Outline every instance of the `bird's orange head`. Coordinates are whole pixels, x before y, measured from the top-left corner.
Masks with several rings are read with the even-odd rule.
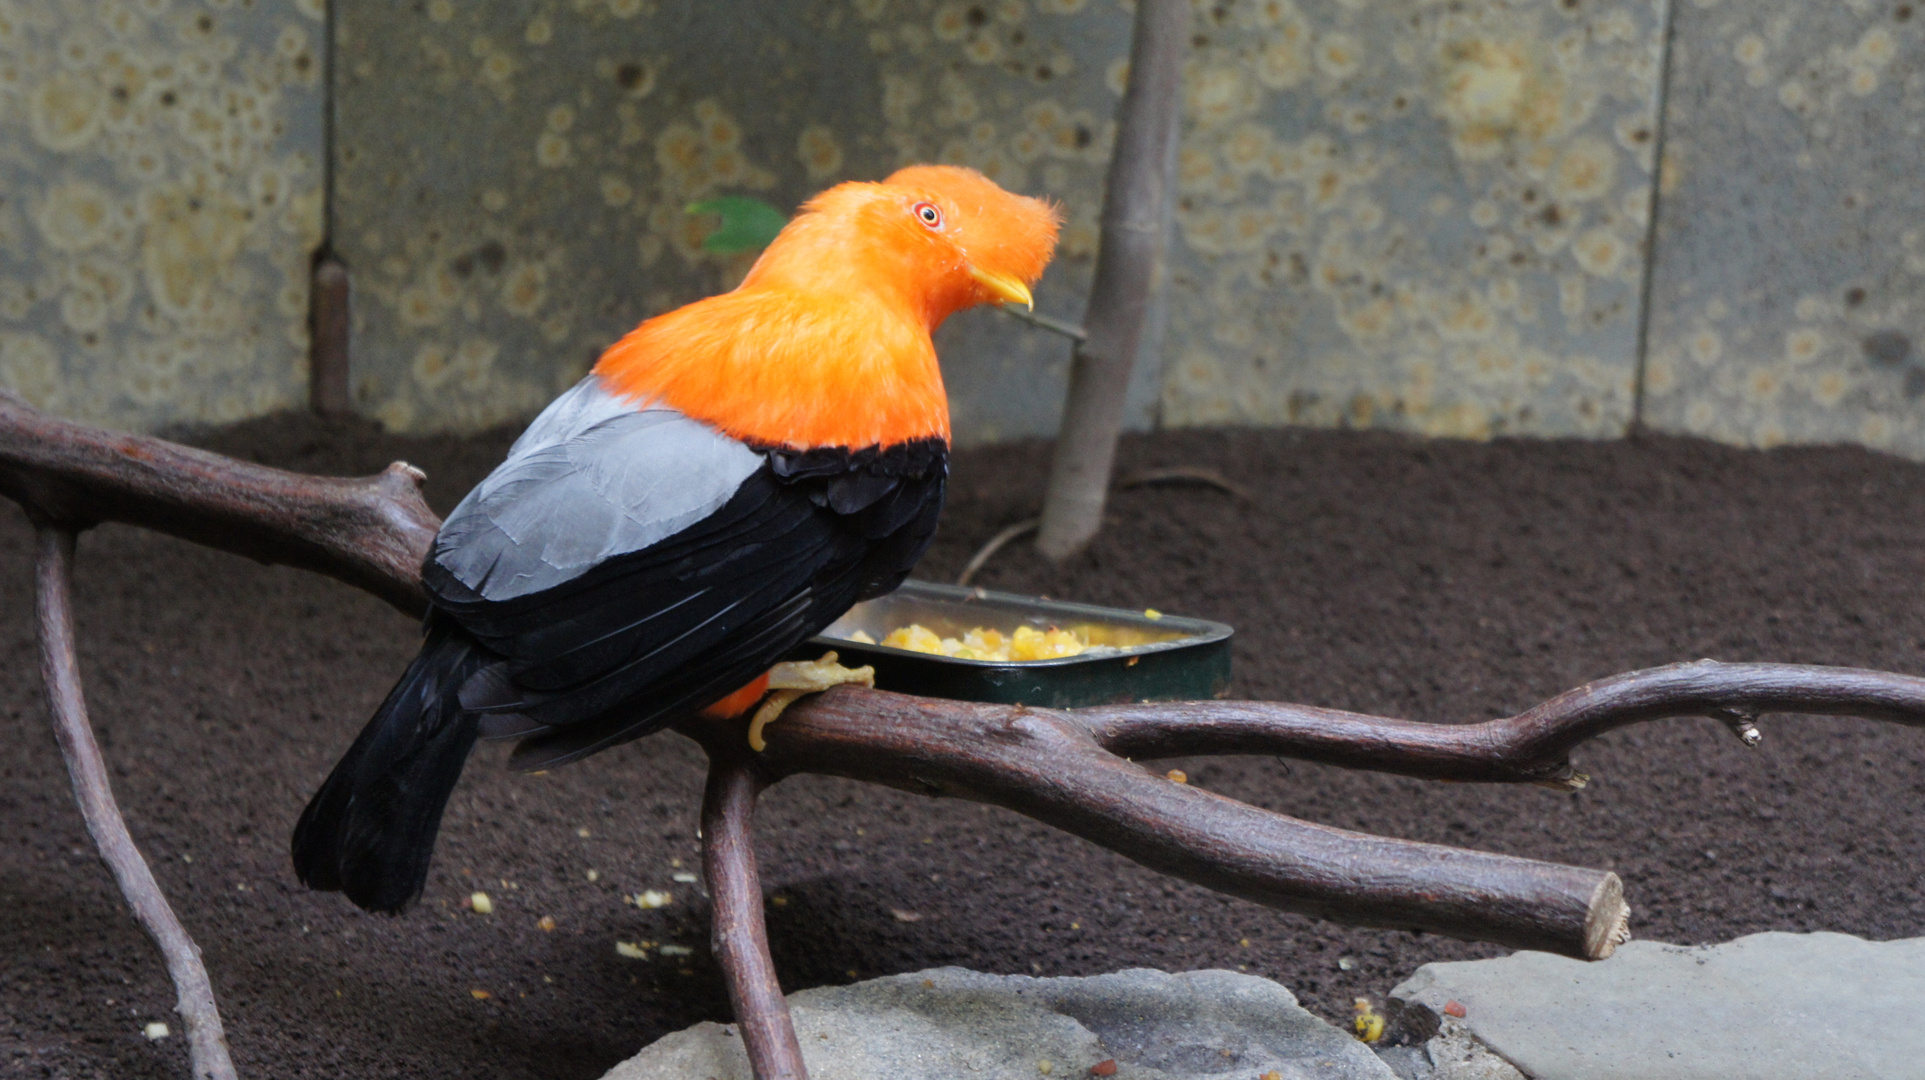
[[[912,166],[882,181],[841,183],[811,199],[766,249],[738,288],[648,320],[608,350],[594,369],[617,393],[670,406],[745,441],[762,445],[862,447],[949,435],[947,402],[930,335],[952,313],[981,303],[1031,302],[1029,287],[1040,277],[1053,252],[1061,215],[1048,202],[1007,192],[974,170],[949,166]]]
[[[976,171],[958,166],[904,167],[880,183],[845,182],[816,196],[765,252],[745,280],[744,287],[768,286],[896,293],[903,305],[925,313],[931,331],[955,311],[983,303],[1015,302],[1034,306],[1029,290],[1051,259],[1061,219],[1055,208],[1043,200],[1008,193]]]

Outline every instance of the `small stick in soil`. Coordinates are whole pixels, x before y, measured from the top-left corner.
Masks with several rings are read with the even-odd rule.
[[[1006,545],[1038,528],[1041,519],[1030,517],[1002,529],[981,546],[972,556],[958,575],[955,583],[959,586],[967,586],[986,563]]]
[[[1199,466],[1173,466],[1143,470],[1122,480],[1118,486],[1124,489],[1142,486],[1191,483],[1211,487],[1246,502],[1255,502],[1255,495],[1249,489],[1230,480],[1217,470]]]
[[[785,998],[776,976],[768,942],[758,870],[752,844],[753,805],[762,785],[739,749],[711,748],[711,765],[702,807],[702,836],[706,884],[712,899],[712,947],[723,971],[743,1043],[756,1080],[809,1080]]]
[[[211,985],[198,948],[176,917],[132,839],[112,793],[106,769],[87,715],[75,650],[70,592],[76,534],[70,530],[37,521],[36,605],[44,682],[57,738],[86,827],[139,922],[161,950],[177,992],[177,1008],[185,1027],[195,1080],[232,1080],[236,1077]]]

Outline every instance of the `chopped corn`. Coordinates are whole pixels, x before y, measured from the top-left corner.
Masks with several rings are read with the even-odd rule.
[[[1090,644],[1087,631],[1053,628],[1042,630],[1026,626],[1017,627],[1010,636],[994,629],[972,628],[959,637],[941,637],[919,623],[893,630],[880,643],[884,646],[956,658],[989,661],[1033,661],[1075,656],[1087,650]]]

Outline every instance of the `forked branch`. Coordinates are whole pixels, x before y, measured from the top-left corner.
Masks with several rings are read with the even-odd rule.
[[[326,574],[369,592],[413,616],[426,610],[418,570],[440,523],[420,495],[421,472],[399,461],[379,475],[361,478],[318,477],[262,466],[154,438],[128,435],[53,417],[0,389],[0,492],[43,518],[77,530],[108,521],[134,524],[263,562],[284,564]]]

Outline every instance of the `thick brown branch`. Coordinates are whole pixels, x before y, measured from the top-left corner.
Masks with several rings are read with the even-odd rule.
[[[1292,819],[1166,779],[1103,749],[1073,713],[942,701],[846,688],[798,703],[765,732],[770,746],[757,764],[773,778],[808,771],[879,783],[929,795],[960,797],[1007,807],[1117,851],[1149,867],[1266,905],[1347,923],[1415,929],[1587,958],[1606,957],[1620,940],[1626,915],[1619,880],[1611,873],[1355,833]],[[740,737],[738,731],[690,730],[711,743]]]
[[[786,1002],[778,983],[769,946],[751,828],[754,802],[763,785],[744,760],[745,746],[724,747],[712,757],[702,811],[705,880],[713,903],[711,938],[713,951],[724,973],[743,1042],[756,1080],[809,1080]]]
[[[126,827],[109,784],[106,768],[87,717],[74,645],[70,587],[75,536],[70,530],[42,524],[37,531],[36,602],[44,683],[57,738],[85,824],[139,922],[161,949],[178,994],[176,1008],[185,1026],[195,1080],[233,1080],[235,1075],[209,979],[198,949],[172,911]]]
[[[1617,675],[1570,690],[1515,716],[1462,725],[1429,724],[1283,703],[1229,702],[1107,706],[1081,710],[1076,715],[1100,744],[1114,753],[1137,758],[1222,754],[1271,754],[1410,776],[1468,781],[1537,782],[1567,774],[1569,752],[1579,744],[1621,726],[1665,718],[1704,716],[1720,719],[1771,712],[1854,716],[1925,727],[1925,678],[1863,669],[1703,660]]]
[[[420,472],[398,461],[378,476],[359,478],[315,477],[257,465],[157,439],[117,433],[47,415],[0,390],[0,491],[43,518],[77,529],[108,520],[137,525],[265,562],[286,564],[326,574],[367,591],[412,615],[425,610],[418,569],[441,522],[420,498]]]

